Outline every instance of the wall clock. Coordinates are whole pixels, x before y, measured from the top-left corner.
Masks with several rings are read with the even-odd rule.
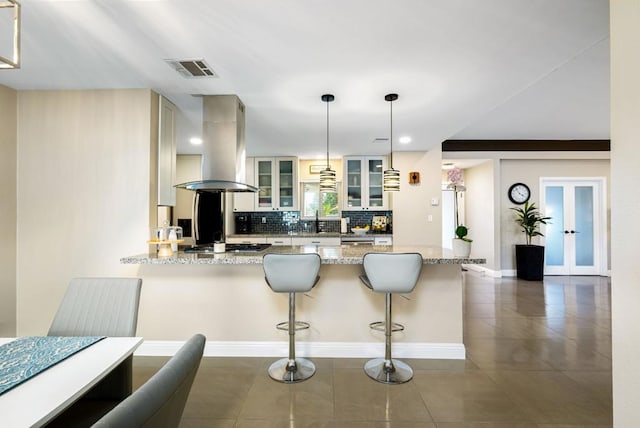
[[[531,195],[530,189],[526,184],[522,183],[514,183],[509,187],[508,194],[509,199],[512,203],[517,204],[522,204],[528,201]]]

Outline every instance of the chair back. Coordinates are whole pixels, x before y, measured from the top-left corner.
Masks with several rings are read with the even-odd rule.
[[[156,374],[92,426],[99,428],[175,428],[179,426],[186,402],[201,360],[203,355],[206,338],[200,334],[196,334],[185,343],[178,351]]]
[[[139,302],[142,280],[138,278],[75,278],[72,279],[54,318],[48,333],[49,336],[135,336],[137,324]]]
[[[373,291],[384,293],[409,293],[415,288],[422,269],[423,261],[421,254],[417,253],[366,253],[363,259],[363,265],[367,279]]]
[[[301,253],[299,254],[266,254],[263,258],[263,265],[265,276],[265,280],[274,292],[305,292],[310,290],[315,285],[319,278],[318,275],[321,260],[319,255],[315,253]]]

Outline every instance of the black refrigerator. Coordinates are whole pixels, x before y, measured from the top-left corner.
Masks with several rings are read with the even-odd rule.
[[[215,242],[224,240],[224,206],[225,192],[220,192],[196,191],[193,210],[194,215],[193,224],[193,233],[196,245],[200,245],[211,244]]]

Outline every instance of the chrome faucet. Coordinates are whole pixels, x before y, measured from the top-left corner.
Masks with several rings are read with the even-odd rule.
[[[319,214],[317,209],[315,213],[316,214],[315,221],[315,229],[316,233],[320,233],[321,231],[320,229]]]

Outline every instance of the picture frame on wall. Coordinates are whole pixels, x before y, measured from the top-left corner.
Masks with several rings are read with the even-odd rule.
[[[327,167],[326,164],[317,164],[313,165],[310,165],[309,168],[309,173],[312,174],[318,174]]]

